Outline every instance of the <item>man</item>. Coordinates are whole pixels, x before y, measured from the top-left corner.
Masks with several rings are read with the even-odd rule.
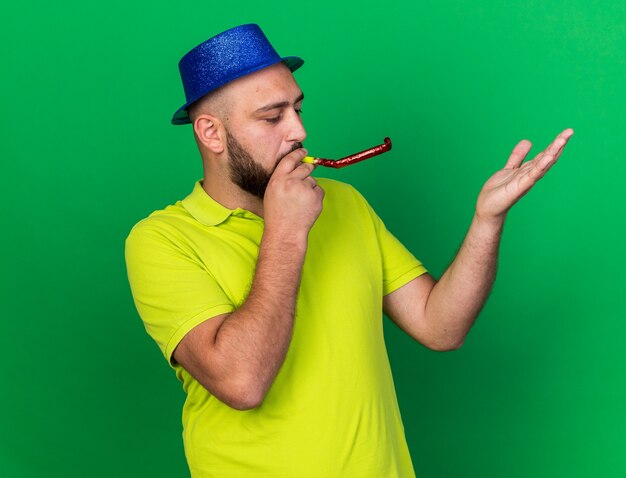
[[[155,339],[188,393],[183,412],[185,452],[193,477],[415,477],[406,443],[383,338],[382,310],[415,340],[436,351],[459,349],[484,303],[494,281],[499,241],[506,213],[556,161],[573,130],[564,130],[544,152],[522,165],[531,143],[522,140],[515,148],[504,169],[494,174],[480,191],[472,224],[457,256],[438,282],[390,233],[362,196],[352,186],[311,176],[314,166],[301,162],[308,152],[302,147],[306,134],[300,115],[304,96],[291,73],[303,63],[298,57],[280,58],[257,25],[242,25],[211,38],[185,55],[179,64],[187,101],[173,116],[173,124],[191,123],[204,166],[204,178],[187,198],[149,216],[134,227],[125,244],[128,273],[136,305],[150,335]]]

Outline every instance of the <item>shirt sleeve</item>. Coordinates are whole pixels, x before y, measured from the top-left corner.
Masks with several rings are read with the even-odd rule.
[[[427,272],[426,268],[386,227],[384,223],[362,195],[357,190],[353,188],[354,192],[359,196],[374,224],[378,239],[381,254],[383,270],[383,295],[386,295],[398,289],[415,278]]]
[[[197,325],[206,320],[221,314],[232,312],[235,308],[217,282],[194,254],[188,251],[165,233],[155,228],[138,223],[133,229],[126,240],[125,253],[128,277],[135,305],[148,333],[155,341],[171,366],[177,364],[172,356],[176,347],[188,332]]]

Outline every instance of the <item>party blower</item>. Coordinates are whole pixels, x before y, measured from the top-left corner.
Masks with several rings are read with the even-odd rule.
[[[308,156],[302,159],[302,162],[334,168],[341,168],[364,160],[377,155],[381,154],[390,150],[392,146],[391,139],[385,136],[383,144],[371,148],[345,157],[337,160],[326,159]]]

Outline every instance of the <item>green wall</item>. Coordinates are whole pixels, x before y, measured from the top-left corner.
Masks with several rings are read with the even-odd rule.
[[[301,55],[307,63],[295,75],[306,94],[304,117],[309,136],[305,144],[313,154],[337,157],[380,143],[387,134],[394,142],[393,152],[345,170],[317,172],[355,184],[392,230],[438,277],[453,258],[468,227],[478,192],[486,179],[504,165],[513,146],[524,137],[533,141],[533,157],[560,131],[571,126],[576,132],[558,164],[510,213],[505,226],[498,277],[492,295],[462,350],[438,354],[412,342],[387,320],[386,337],[410,449],[419,477],[620,477],[626,475],[625,290],[623,239],[626,219],[624,199],[626,3],[617,1],[398,1],[238,2],[232,6],[202,2],[15,2],[1,7],[0,143],[2,167],[2,332],[0,339],[4,358],[0,386],[0,477],[186,476],[179,415],[185,394],[136,314],[125,275],[122,244],[131,226],[147,214],[185,196],[203,172],[190,128],[170,126],[170,116],[185,101],[176,64],[186,51],[221,30],[246,22],[259,22],[282,55]]]

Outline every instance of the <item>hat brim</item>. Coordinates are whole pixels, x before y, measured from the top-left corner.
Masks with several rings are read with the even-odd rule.
[[[171,123],[174,125],[190,124],[191,122],[187,110],[189,106],[199,100],[212,91],[236,79],[267,67],[277,63],[282,62],[293,72],[302,66],[304,62],[300,57],[292,56],[284,57],[276,61],[272,61],[257,65],[252,68],[242,71],[236,72],[238,73],[224,79],[219,84],[215,85],[210,89],[202,92],[202,94],[197,97],[192,99],[186,103],[175,112],[172,118]]]

